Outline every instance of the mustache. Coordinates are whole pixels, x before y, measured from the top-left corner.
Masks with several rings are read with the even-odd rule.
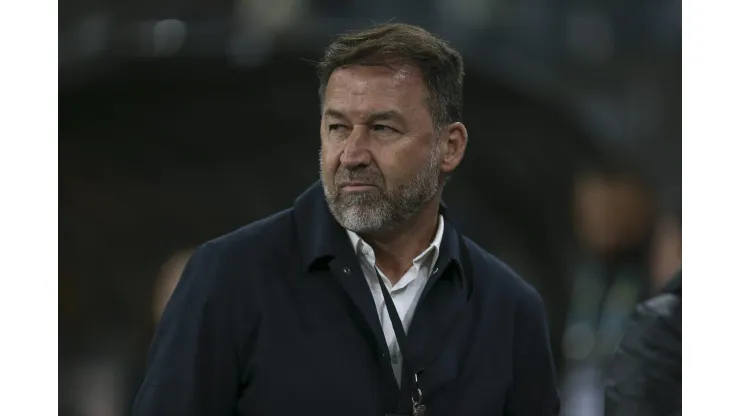
[[[382,184],[382,176],[378,173],[368,169],[358,170],[351,170],[343,169],[335,174],[334,180],[336,184],[348,181],[354,181],[361,182],[378,186],[378,185]]]

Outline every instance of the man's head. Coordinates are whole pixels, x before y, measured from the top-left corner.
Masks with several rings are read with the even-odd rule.
[[[321,176],[327,201],[334,216],[345,228],[361,233],[391,231],[407,221],[431,203],[436,203],[445,180],[461,161],[467,142],[467,132],[461,122],[463,64],[461,56],[443,41],[420,28],[402,24],[386,24],[363,31],[341,36],[328,47],[319,65],[320,95],[322,112],[321,131]]]

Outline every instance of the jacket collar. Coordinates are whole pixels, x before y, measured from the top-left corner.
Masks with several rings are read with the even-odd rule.
[[[321,181],[317,181],[296,199],[294,206],[295,221],[301,252],[303,270],[309,271],[326,264],[330,259],[354,255],[350,240],[345,230],[335,219],[329,209],[325,198]],[[440,206],[440,213],[445,219],[445,225],[437,263],[439,268],[445,268],[451,263],[455,263],[462,276],[463,272],[461,255],[460,238],[449,217],[446,206],[443,202]]]

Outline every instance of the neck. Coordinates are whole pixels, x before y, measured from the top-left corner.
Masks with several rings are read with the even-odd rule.
[[[413,217],[400,227],[388,232],[382,233],[364,234],[360,236],[374,249],[377,266],[393,284],[397,283],[400,279],[412,265],[414,260],[421,252],[427,248],[433,239],[437,229],[439,213],[439,197],[436,197],[428,203]]]

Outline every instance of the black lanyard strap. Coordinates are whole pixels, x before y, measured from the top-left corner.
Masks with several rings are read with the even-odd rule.
[[[404,385],[403,381],[404,375],[413,387],[412,400],[412,406],[413,416],[423,416],[426,407],[423,403],[423,393],[419,383],[418,376],[424,369],[416,371],[412,363],[412,359],[408,353],[407,338],[406,333],[401,320],[394,303],[388,291],[377,267],[375,267],[376,274],[385,302],[402,358],[402,367],[401,386]],[[464,270],[470,273],[474,272],[469,252],[462,236],[458,233],[458,237]]]
[[[408,353],[407,338],[406,333],[401,320],[394,303],[383,281],[379,271],[376,266],[376,275],[381,288],[387,309],[401,354],[403,367],[401,380],[405,376],[410,379],[413,387],[412,402],[413,416],[422,416],[425,408],[426,407],[422,404],[423,394],[418,381],[418,372],[415,371]],[[402,380],[401,385],[404,385]]]

